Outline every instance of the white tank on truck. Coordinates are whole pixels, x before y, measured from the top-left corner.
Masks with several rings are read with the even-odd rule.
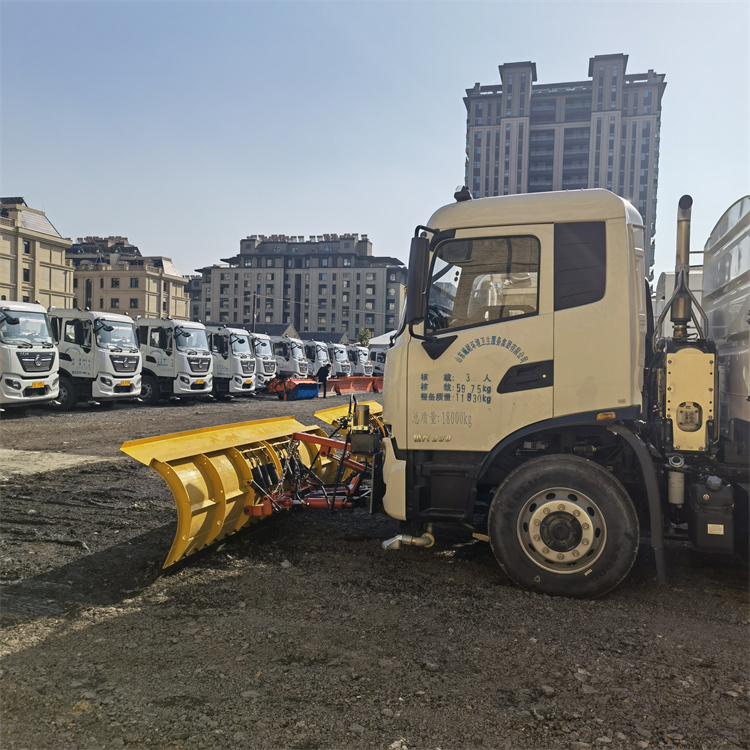
[[[250,335],[246,330],[222,326],[207,326],[206,330],[210,349],[213,359],[213,393],[216,398],[223,398],[232,396],[255,395],[255,356]]]
[[[360,345],[349,345],[347,348],[351,365],[351,374],[354,376],[373,376],[373,366],[370,360],[368,348]]]
[[[255,384],[258,391],[267,389],[268,384],[277,376],[277,363],[273,353],[271,338],[267,334],[257,333],[251,333],[255,355],[256,366],[255,373]]]
[[[211,394],[213,386],[213,365],[204,324],[198,322],[181,320],[137,318],[136,322],[143,361],[142,402],[152,405],[158,403],[161,398],[193,398]]]
[[[1,300],[0,305],[0,409],[20,413],[32,405],[50,402],[58,397],[58,351],[55,345],[46,310],[41,304]]]
[[[329,377],[335,378],[340,377],[347,377],[351,375],[352,368],[346,345],[340,344],[328,344],[328,350],[331,367]]]
[[[304,351],[303,343],[300,339],[283,336],[271,336],[271,342],[274,355],[276,360],[278,377],[287,378],[306,378],[308,375],[308,363]]]
[[[119,401],[130,401],[138,398],[141,390],[141,359],[133,320],[125,315],[110,312],[51,308],[49,314],[54,336],[59,348],[60,364],[60,380],[58,402],[62,410],[72,410],[80,401],[95,402],[110,406]]]
[[[324,342],[313,340],[304,340],[303,344],[308,366],[308,377],[315,379],[320,368],[326,365],[330,364],[330,360],[327,346]]]

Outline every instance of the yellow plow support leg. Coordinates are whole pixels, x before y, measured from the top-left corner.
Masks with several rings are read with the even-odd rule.
[[[255,514],[252,507],[262,506],[278,487],[261,487],[254,481],[253,468],[263,467],[268,477],[269,467],[273,465],[276,477],[282,477],[292,435],[299,432],[325,436],[326,432],[315,426],[304,426],[292,417],[247,422],[188,431],[126,442],[120,447],[123,452],[153,469],[165,480],[173,495],[177,510],[177,528],[173,543],[163,567],[167,567],[189,555],[214,543],[265,517],[264,513]],[[334,469],[336,463],[330,459],[322,459],[308,446],[300,443],[299,458],[323,477]]]

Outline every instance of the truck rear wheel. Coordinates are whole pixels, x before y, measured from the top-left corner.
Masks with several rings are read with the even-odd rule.
[[[61,375],[59,382],[59,393],[57,399],[59,403],[59,408],[63,411],[70,411],[74,409],[77,404],[77,395],[73,381],[65,375]]]
[[[157,405],[161,397],[159,385],[156,378],[147,374],[142,375],[141,392],[141,401],[148,405]]]
[[[625,578],[635,560],[639,539],[637,513],[624,487],[611,473],[592,461],[568,455],[538,457],[514,469],[495,491],[488,518],[489,533],[492,550],[503,569],[513,581],[524,588],[541,593],[581,598],[593,598],[610,592]]]

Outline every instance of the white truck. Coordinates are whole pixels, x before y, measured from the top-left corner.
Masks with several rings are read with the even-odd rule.
[[[302,341],[298,339],[285,336],[271,336],[271,342],[274,355],[276,360],[278,377],[285,378],[308,378],[308,364]]]
[[[138,346],[133,320],[126,315],[99,311],[51,308],[49,314],[53,335],[58,345],[60,362],[59,371],[60,378],[58,402],[59,408],[65,411],[72,410],[80,401],[95,402],[105,406],[113,406],[117,402],[137,399],[141,391],[141,369],[142,361]]]
[[[205,328],[202,323],[182,320],[137,318],[136,322],[141,353],[143,357],[142,402],[153,406],[163,398],[175,398],[180,399],[193,398],[211,394],[213,387],[213,364]]]
[[[354,376],[365,376],[369,377],[373,375],[373,366],[370,360],[368,348],[360,345],[349,345],[347,348],[351,365],[351,374]]]
[[[272,343],[269,335],[260,333],[251,333],[253,349],[255,354],[255,382],[256,390],[265,390],[270,382],[277,377],[277,363],[273,353]]]
[[[255,372],[256,364],[251,337],[246,330],[222,326],[206,326],[209,346],[213,359],[213,395],[218,398],[248,395],[255,395]]]
[[[387,352],[390,347],[387,345],[371,345],[369,348],[369,357],[373,367],[373,375],[379,377],[384,375]]]
[[[303,340],[304,350],[308,365],[308,377],[315,379],[320,368],[330,364],[330,360],[327,346],[324,342],[313,340]]]
[[[351,375],[352,369],[346,345],[340,344],[328,344],[328,350],[331,367],[329,377],[335,378],[340,377],[347,377]]]
[[[19,414],[30,406],[55,400],[58,395],[58,351],[54,342],[45,308],[41,304],[2,300],[0,304],[0,410],[11,411]]]

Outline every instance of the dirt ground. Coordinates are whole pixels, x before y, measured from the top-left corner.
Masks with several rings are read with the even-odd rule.
[[[118,451],[125,440],[208,426],[289,414],[314,425],[314,409],[346,402],[346,398],[286,403],[263,397],[242,402],[103,408],[81,407],[68,415],[39,408],[0,423],[0,579],[3,585],[0,612],[0,746],[5,750],[156,748],[180,750],[300,748],[410,750],[645,748],[664,747],[711,750],[748,747],[748,571],[738,563],[671,544],[666,548],[670,586],[656,586],[652,553],[645,539],[632,573],[622,586],[602,600],[578,601],[529,594],[515,587],[503,574],[486,543],[473,541],[467,531],[439,527],[434,549],[382,550],[380,541],[398,532],[397,522],[364,511],[283,513],[161,574],[160,567],[171,544],[176,515],[171,494],[157,474]]]

